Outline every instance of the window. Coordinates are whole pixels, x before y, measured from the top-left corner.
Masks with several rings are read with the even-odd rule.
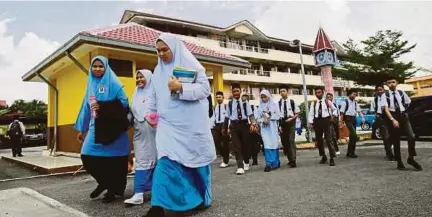
[[[128,60],[111,59],[110,57],[109,62],[110,67],[118,77],[133,77],[133,62]]]

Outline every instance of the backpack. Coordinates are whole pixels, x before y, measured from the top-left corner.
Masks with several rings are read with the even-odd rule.
[[[349,109],[349,103],[347,98],[345,101],[345,106],[346,104],[345,108],[344,115],[346,115],[346,113]],[[355,111],[357,108],[357,101],[354,101],[355,105]]]
[[[290,99],[291,109],[293,112],[294,114],[295,109],[294,105],[295,106],[294,100]],[[279,108],[281,108],[282,103],[282,99],[280,99],[279,102]],[[283,110],[282,113],[284,112]]]
[[[233,112],[232,107],[233,100],[230,100],[228,103],[228,104],[230,111],[230,116]],[[246,115],[247,116],[248,116],[247,113],[247,102],[242,102],[243,106],[244,112]]]
[[[397,90],[400,96],[401,96],[402,104],[404,106],[405,110],[408,109],[408,104],[406,104],[405,99],[405,93],[404,95],[403,91],[399,90]],[[385,93],[387,100],[387,104],[390,108],[390,93],[387,89],[385,92]]]
[[[11,124],[11,126],[9,130],[9,135],[12,136],[22,136],[23,133],[19,122],[15,121]]]

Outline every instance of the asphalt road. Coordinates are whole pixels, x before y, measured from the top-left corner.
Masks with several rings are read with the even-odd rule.
[[[416,172],[407,165],[408,171],[397,171],[395,162],[389,162],[384,159],[384,149],[380,146],[361,147],[357,149],[358,159],[348,159],[343,156],[347,147],[341,147],[342,154],[336,161],[336,168],[318,164],[319,159],[317,150],[303,150],[298,152],[298,168],[290,169],[285,166],[286,158],[282,161],[284,165],[281,169],[267,173],[263,172],[262,156],[259,166],[252,167],[251,171],[242,176],[236,176],[234,166],[224,169],[215,166],[212,171],[213,185],[213,206],[206,211],[197,215],[201,217],[264,217],[309,216],[417,216],[432,216],[432,142],[419,142],[417,150],[419,155],[418,160],[424,167],[424,171]],[[102,204],[100,200],[89,200],[88,195],[95,186],[95,182],[87,174],[76,177],[65,176],[16,181],[0,183],[0,190],[18,187],[28,187],[92,216],[142,216],[148,208],[149,204],[125,209],[122,198],[109,205]],[[126,196],[131,196],[133,178],[129,180]],[[405,160],[407,151],[405,145],[402,150]]]

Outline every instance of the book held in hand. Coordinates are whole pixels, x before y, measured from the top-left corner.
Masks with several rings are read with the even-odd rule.
[[[197,71],[193,70],[191,70],[179,67],[175,67],[173,71],[173,76],[177,78],[181,83],[195,83],[197,76]],[[179,93],[179,91],[175,92],[176,91],[172,91],[171,94],[171,96],[175,98],[179,98],[180,91]]]

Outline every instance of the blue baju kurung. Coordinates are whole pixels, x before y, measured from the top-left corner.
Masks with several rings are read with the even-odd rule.
[[[158,160],[153,178],[152,197],[151,206],[159,206],[172,211],[184,211],[193,209],[200,204],[210,207],[211,201],[211,164],[216,158],[215,148],[208,119],[208,97],[210,93],[209,83],[203,67],[176,36],[169,34],[161,34],[159,39],[167,44],[173,54],[173,60],[169,63],[164,63],[159,57],[152,79],[153,90],[149,100],[148,112],[158,112],[160,118],[157,126],[156,141]],[[168,83],[176,66],[198,71],[196,83],[183,83],[179,98],[172,97],[168,87]]]

